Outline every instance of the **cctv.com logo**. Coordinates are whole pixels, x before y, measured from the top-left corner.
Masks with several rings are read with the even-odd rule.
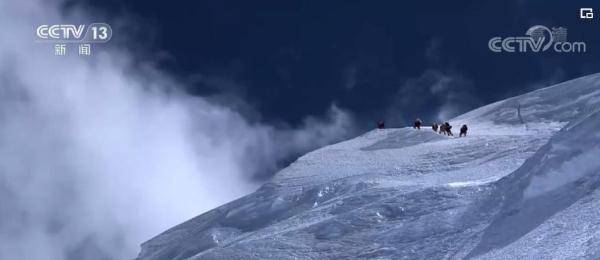
[[[524,36],[510,37],[494,37],[489,40],[488,47],[492,52],[507,52],[511,53],[518,52],[535,52],[533,53],[544,52],[550,50],[559,53],[586,53],[586,42],[571,42],[567,41],[567,28],[561,27],[553,27],[552,30],[545,26],[539,25],[535,25],[528,29]]]

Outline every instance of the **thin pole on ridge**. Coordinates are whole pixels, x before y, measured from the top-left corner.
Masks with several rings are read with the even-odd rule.
[[[528,131],[528,127],[526,123],[525,123],[521,114],[521,105],[522,104],[518,103],[517,110],[517,115],[522,125],[523,123]]]

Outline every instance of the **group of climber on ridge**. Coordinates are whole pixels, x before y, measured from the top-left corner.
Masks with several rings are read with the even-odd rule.
[[[452,130],[451,132],[452,126],[447,122],[444,123],[440,124],[434,123],[432,126],[432,130],[437,133],[450,136],[453,136]],[[460,132],[459,137],[466,137],[468,129],[467,125],[465,124],[464,123],[460,129]],[[413,126],[414,129],[420,130],[422,125],[422,120],[418,119],[416,119]],[[380,120],[377,124],[377,129],[381,129],[385,128],[385,122]]]
[[[432,126],[432,130],[437,133],[446,135],[450,136],[454,136],[451,130],[452,129],[452,125],[451,125],[447,122],[440,124],[434,123]],[[464,123],[460,129],[460,132],[459,137],[466,137],[468,129],[467,125],[465,124]],[[419,119],[417,119],[414,124],[413,128],[420,130],[421,124],[422,126],[422,121]]]

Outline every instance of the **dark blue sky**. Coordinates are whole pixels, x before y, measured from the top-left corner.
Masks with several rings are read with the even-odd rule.
[[[383,117],[394,124],[407,124],[417,115],[427,121],[436,119],[439,109],[450,103],[460,112],[553,83],[600,71],[600,26],[598,18],[591,21],[579,20],[579,7],[600,7],[590,1],[327,1],[160,1],[153,0],[125,1],[88,1],[83,4],[103,11],[116,22],[121,17],[127,17],[138,23],[131,48],[144,48],[146,53],[160,57],[158,65],[188,82],[190,93],[204,96],[221,94],[236,96],[251,104],[261,116],[259,120],[297,124],[307,115],[321,115],[334,103],[351,111],[361,119],[364,127]],[[522,36],[529,27],[536,24],[568,27],[569,41],[586,41],[587,54],[559,54],[552,52],[525,54],[494,53],[488,50],[487,41],[494,36]],[[116,30],[114,38],[124,32]]]

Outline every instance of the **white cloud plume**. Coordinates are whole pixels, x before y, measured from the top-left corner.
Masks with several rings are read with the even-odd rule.
[[[35,43],[33,36],[37,25],[65,21],[59,9],[60,2],[26,1],[0,1],[0,25],[3,35],[0,39],[0,197],[0,259],[124,259],[134,257],[141,242],[172,226],[211,208],[252,191],[258,184],[250,180],[257,172],[273,170],[277,161],[291,154],[302,152],[347,136],[352,128],[352,117],[334,105],[327,119],[308,118],[301,129],[282,129],[248,122],[238,113],[227,107],[213,104],[201,98],[188,96],[175,90],[176,81],[150,66],[142,69],[134,67],[132,55],[116,49],[93,50],[93,56],[85,58],[74,55],[63,57],[53,56],[52,45]],[[80,17],[86,17],[86,13],[75,13]]]

